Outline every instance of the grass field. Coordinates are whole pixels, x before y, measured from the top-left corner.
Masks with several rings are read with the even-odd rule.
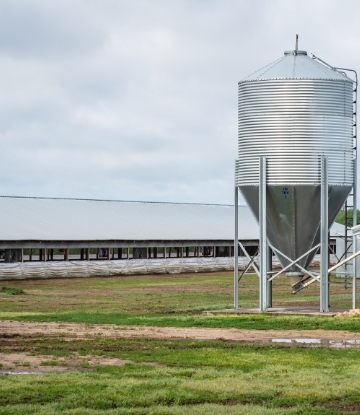
[[[245,343],[215,339],[206,341],[186,338],[121,337],[122,326],[185,327],[266,330],[341,330],[355,334],[360,332],[360,318],[340,318],[281,316],[203,316],[201,310],[232,308],[232,275],[224,273],[212,274],[139,276],[102,278],[16,281],[1,283],[17,289],[0,291],[0,317],[5,325],[17,320],[26,325],[41,322],[72,322],[94,327],[110,323],[119,325],[119,336],[90,335],[77,338],[75,325],[74,333],[55,335],[39,329],[31,334],[19,331],[11,335],[1,335],[0,356],[23,356],[15,367],[26,368],[26,359],[38,357],[48,369],[46,373],[14,376],[8,375],[0,376],[0,414],[266,414],[323,414],[360,413],[360,349],[334,349],[323,347],[300,347],[255,343]],[[315,285],[296,296],[291,296],[287,278],[281,278],[274,283],[274,304],[318,304],[318,289]],[[246,276],[244,288],[240,293],[241,306],[256,306],[258,301],[257,276]],[[350,306],[351,292],[336,285],[332,290],[332,306]],[[110,364],[115,359],[121,359],[122,364]],[[52,371],[52,367],[67,370],[63,372]],[[92,361],[93,356],[99,359],[96,365]],[[8,370],[5,364],[0,370]]]
[[[165,314],[174,313],[179,314],[194,313],[204,310],[212,309],[233,308],[233,275],[226,273],[196,273],[194,274],[152,275],[92,278],[57,279],[43,280],[3,281],[0,286],[8,286],[25,290],[26,296],[10,296],[0,290],[1,308],[3,312],[63,313],[75,310],[80,312],[93,313],[100,312],[141,314],[146,313]],[[286,277],[281,277],[274,280],[274,305],[281,305],[292,304],[317,306],[319,302],[319,284],[313,284],[295,296],[290,295],[291,288]],[[245,275],[240,286],[239,302],[241,307],[258,306],[258,278],[254,275]],[[338,285],[331,285],[331,305],[339,307],[351,307],[351,288],[347,290]]]

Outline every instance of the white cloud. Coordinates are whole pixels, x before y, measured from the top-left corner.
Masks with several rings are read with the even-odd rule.
[[[318,0],[314,1],[264,0],[247,1],[157,0],[103,0],[50,2],[45,0],[3,0],[0,5],[0,158],[1,194],[14,195],[221,203],[233,203],[233,163],[237,155],[237,81],[281,56],[284,50],[293,47],[296,32],[300,34],[300,48],[313,52],[331,63],[356,68],[360,63],[356,53],[359,36],[356,20],[360,5],[355,1]]]

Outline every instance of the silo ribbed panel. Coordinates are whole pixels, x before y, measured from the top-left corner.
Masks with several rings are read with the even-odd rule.
[[[320,183],[320,157],[324,155],[328,157],[329,175],[329,185],[353,185],[353,86],[351,80],[325,79],[270,79],[257,81],[239,82],[238,133],[238,161],[236,171],[236,185],[241,186],[258,185],[259,157],[264,156],[268,157],[267,169],[268,185],[316,185]]]

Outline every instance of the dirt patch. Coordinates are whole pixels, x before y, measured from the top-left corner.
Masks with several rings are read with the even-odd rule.
[[[127,363],[150,365],[151,366],[162,366],[154,363],[134,363],[129,360],[100,356],[87,355],[81,356],[75,352],[69,357],[57,357],[46,355],[30,355],[20,352],[18,353],[0,353],[0,361],[1,365],[0,374],[5,374],[29,372],[34,373],[58,372],[77,371],[88,371],[97,366],[122,366]]]
[[[360,309],[351,309],[351,310],[343,312],[344,313],[338,312],[340,313],[336,313],[336,317],[348,317],[359,316],[360,314]]]
[[[3,340],[7,338],[36,335],[47,336],[58,336],[60,335],[69,340],[76,338],[87,338],[97,336],[102,336],[112,338],[129,338],[136,337],[162,339],[173,339],[216,340],[255,343],[262,342],[276,338],[283,338],[287,339],[296,338],[312,338],[337,340],[339,341],[352,339],[356,340],[360,340],[360,333],[352,333],[344,331],[308,330],[247,330],[237,329],[203,328],[150,327],[106,324],[96,325],[73,323],[41,323],[10,321],[0,321],[0,336]]]
[[[8,321],[0,321],[0,344],[3,351],[0,355],[0,374],[20,374],[54,372],[62,372],[84,370],[92,370],[97,366],[121,366],[132,361],[117,358],[92,355],[81,356],[74,351],[67,356],[61,356],[28,354],[32,349],[25,346],[53,338],[61,338],[61,341],[73,341],[77,339],[108,338],[114,339],[129,338],[142,338],[164,340],[170,339],[187,340],[185,339],[247,343],[276,343],[308,347],[312,345],[341,348],[352,347],[360,347],[360,333],[351,333],[344,331],[306,330],[269,330],[268,331],[210,328],[187,328],[131,326],[107,324],[98,325],[92,324],[66,323],[43,323]],[[160,365],[152,363],[135,363],[139,364]],[[5,353],[6,349],[11,353]]]

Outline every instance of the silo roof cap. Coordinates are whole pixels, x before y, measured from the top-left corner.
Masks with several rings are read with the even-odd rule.
[[[284,56],[248,76],[240,81],[239,83],[254,81],[270,80],[285,79],[330,80],[353,82],[350,78],[339,72],[323,64],[317,60],[313,59],[308,56],[306,51],[298,50],[289,50],[284,52]]]
[[[285,56],[290,55],[296,56],[297,55],[307,55],[307,52],[302,50],[286,50],[284,53]]]

